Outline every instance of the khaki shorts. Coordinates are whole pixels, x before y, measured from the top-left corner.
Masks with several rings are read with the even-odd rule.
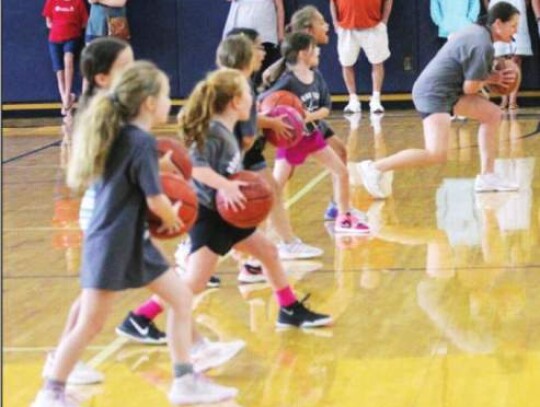
[[[357,30],[351,30],[338,27],[337,31],[338,39],[338,46],[337,50],[340,64],[346,67],[353,66],[357,61],[361,50],[363,49],[370,64],[378,64],[383,62],[390,57],[390,53],[388,41],[387,25],[381,22],[372,28]]]

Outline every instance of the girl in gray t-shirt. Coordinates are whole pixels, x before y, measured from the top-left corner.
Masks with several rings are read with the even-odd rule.
[[[494,52],[493,41],[510,42],[517,29],[519,18],[519,11],[510,4],[502,2],[490,9],[484,23],[472,25],[458,32],[445,44],[420,75],[413,87],[413,101],[423,120],[425,145],[424,149],[407,149],[376,161],[367,160],[358,164],[366,188],[371,195],[378,198],[385,198],[391,195],[392,170],[445,163],[447,155],[449,133],[453,114],[472,118],[480,121],[479,136],[481,173],[476,176],[475,187],[476,192],[517,190],[518,186],[494,173],[495,149],[495,136],[501,120],[501,111],[499,107],[482,96],[479,91],[487,84],[510,84],[515,78],[516,73],[511,70],[492,71]]]

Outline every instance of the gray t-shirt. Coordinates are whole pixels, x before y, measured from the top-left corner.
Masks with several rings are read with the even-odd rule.
[[[190,156],[194,167],[209,167],[217,173],[225,177],[227,177],[241,170],[242,166],[241,151],[237,140],[234,134],[227,129],[223,124],[217,121],[212,121],[210,125],[203,149],[200,152],[196,145],[191,146],[190,151]],[[193,182],[196,189],[199,203],[209,209],[216,210],[215,199],[216,190],[194,179]]]
[[[86,30],[86,35],[95,36],[107,36],[108,32],[107,17],[115,17],[126,16],[126,7],[112,7],[106,6],[99,4],[92,4]]]
[[[234,129],[234,133],[238,141],[240,146],[242,146],[243,138],[248,137],[253,137],[257,135],[257,102],[256,100],[257,96],[253,84],[251,88],[252,92],[253,101],[250,113],[249,119],[245,121],[241,121],[236,124]]]
[[[260,97],[261,100],[271,93],[280,90],[286,90],[298,96],[308,111],[312,112],[324,107],[331,109],[331,96],[327,85],[322,75],[319,70],[314,69],[314,79],[311,83],[307,84],[299,80],[292,71],[287,71],[266,91]],[[325,133],[328,126],[325,121],[321,120],[317,124],[321,131]]]
[[[82,286],[86,288],[96,288],[110,290],[119,290],[144,286],[156,278],[168,269],[168,263],[152,244],[147,235],[146,226],[147,209],[146,198],[161,194],[162,190],[159,175],[157,146],[155,138],[143,130],[133,125],[126,125],[114,141],[107,158],[103,176],[92,186],[95,193],[95,207],[85,236],[81,274]]]
[[[465,80],[482,81],[488,77],[492,69],[494,57],[494,49],[490,31],[484,26],[473,24],[456,33],[440,50],[420,75],[413,86],[413,99],[416,109],[421,113],[451,112],[459,97],[463,95],[463,85]]]

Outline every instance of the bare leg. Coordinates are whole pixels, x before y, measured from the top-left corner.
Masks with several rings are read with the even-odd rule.
[[[313,157],[332,172],[334,179],[334,195],[339,213],[343,214],[350,210],[349,183],[349,178],[347,168],[337,155],[331,148],[327,146],[323,149],[314,153]]]
[[[68,99],[67,98],[65,92],[65,70],[61,70],[56,72],[57,82],[59,93],[61,98],[62,106],[62,114],[64,114],[64,108]]]
[[[167,318],[167,325],[168,343],[173,363],[190,363],[189,349],[191,348],[192,334],[191,306],[193,294],[187,285],[177,273],[171,269],[163,275],[151,283],[148,287],[167,303],[170,307]]]
[[[74,55],[71,53],[65,53],[64,56],[65,73],[64,74],[64,83],[65,101],[64,107],[68,110],[70,109],[72,85],[73,81],[74,69]]]
[[[342,71],[345,84],[349,95],[356,95],[356,84],[355,71],[354,66],[350,66],[348,67],[342,67]]]
[[[79,317],[74,328],[61,341],[55,353],[54,361],[50,379],[52,379],[62,382],[66,382],[68,376],[81,356],[83,351],[102,329],[107,317],[111,311],[113,302],[115,298],[115,292],[102,290],[88,289],[83,289],[80,299],[80,310]]]
[[[373,64],[372,67],[372,76],[373,92],[381,92],[385,72],[384,70],[384,66],[383,62],[378,64]]]
[[[407,168],[423,166],[444,163],[447,157],[449,133],[450,133],[451,117],[449,113],[436,113],[429,116],[423,120],[425,149],[407,149],[376,161],[375,168],[380,171],[388,171]]]
[[[497,131],[501,121],[502,112],[500,108],[493,103],[477,95],[466,95],[461,97],[455,107],[456,114],[465,116],[479,121],[480,125],[478,133],[478,137],[481,167],[481,174],[494,173],[494,164],[496,152],[496,139]]]

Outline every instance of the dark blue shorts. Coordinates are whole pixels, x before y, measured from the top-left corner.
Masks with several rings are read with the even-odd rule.
[[[79,43],[80,39],[78,38],[62,42],[49,42],[49,50],[51,58],[53,68],[54,72],[61,71],[65,69],[64,62],[64,55],[68,53],[75,54],[79,47]]]

